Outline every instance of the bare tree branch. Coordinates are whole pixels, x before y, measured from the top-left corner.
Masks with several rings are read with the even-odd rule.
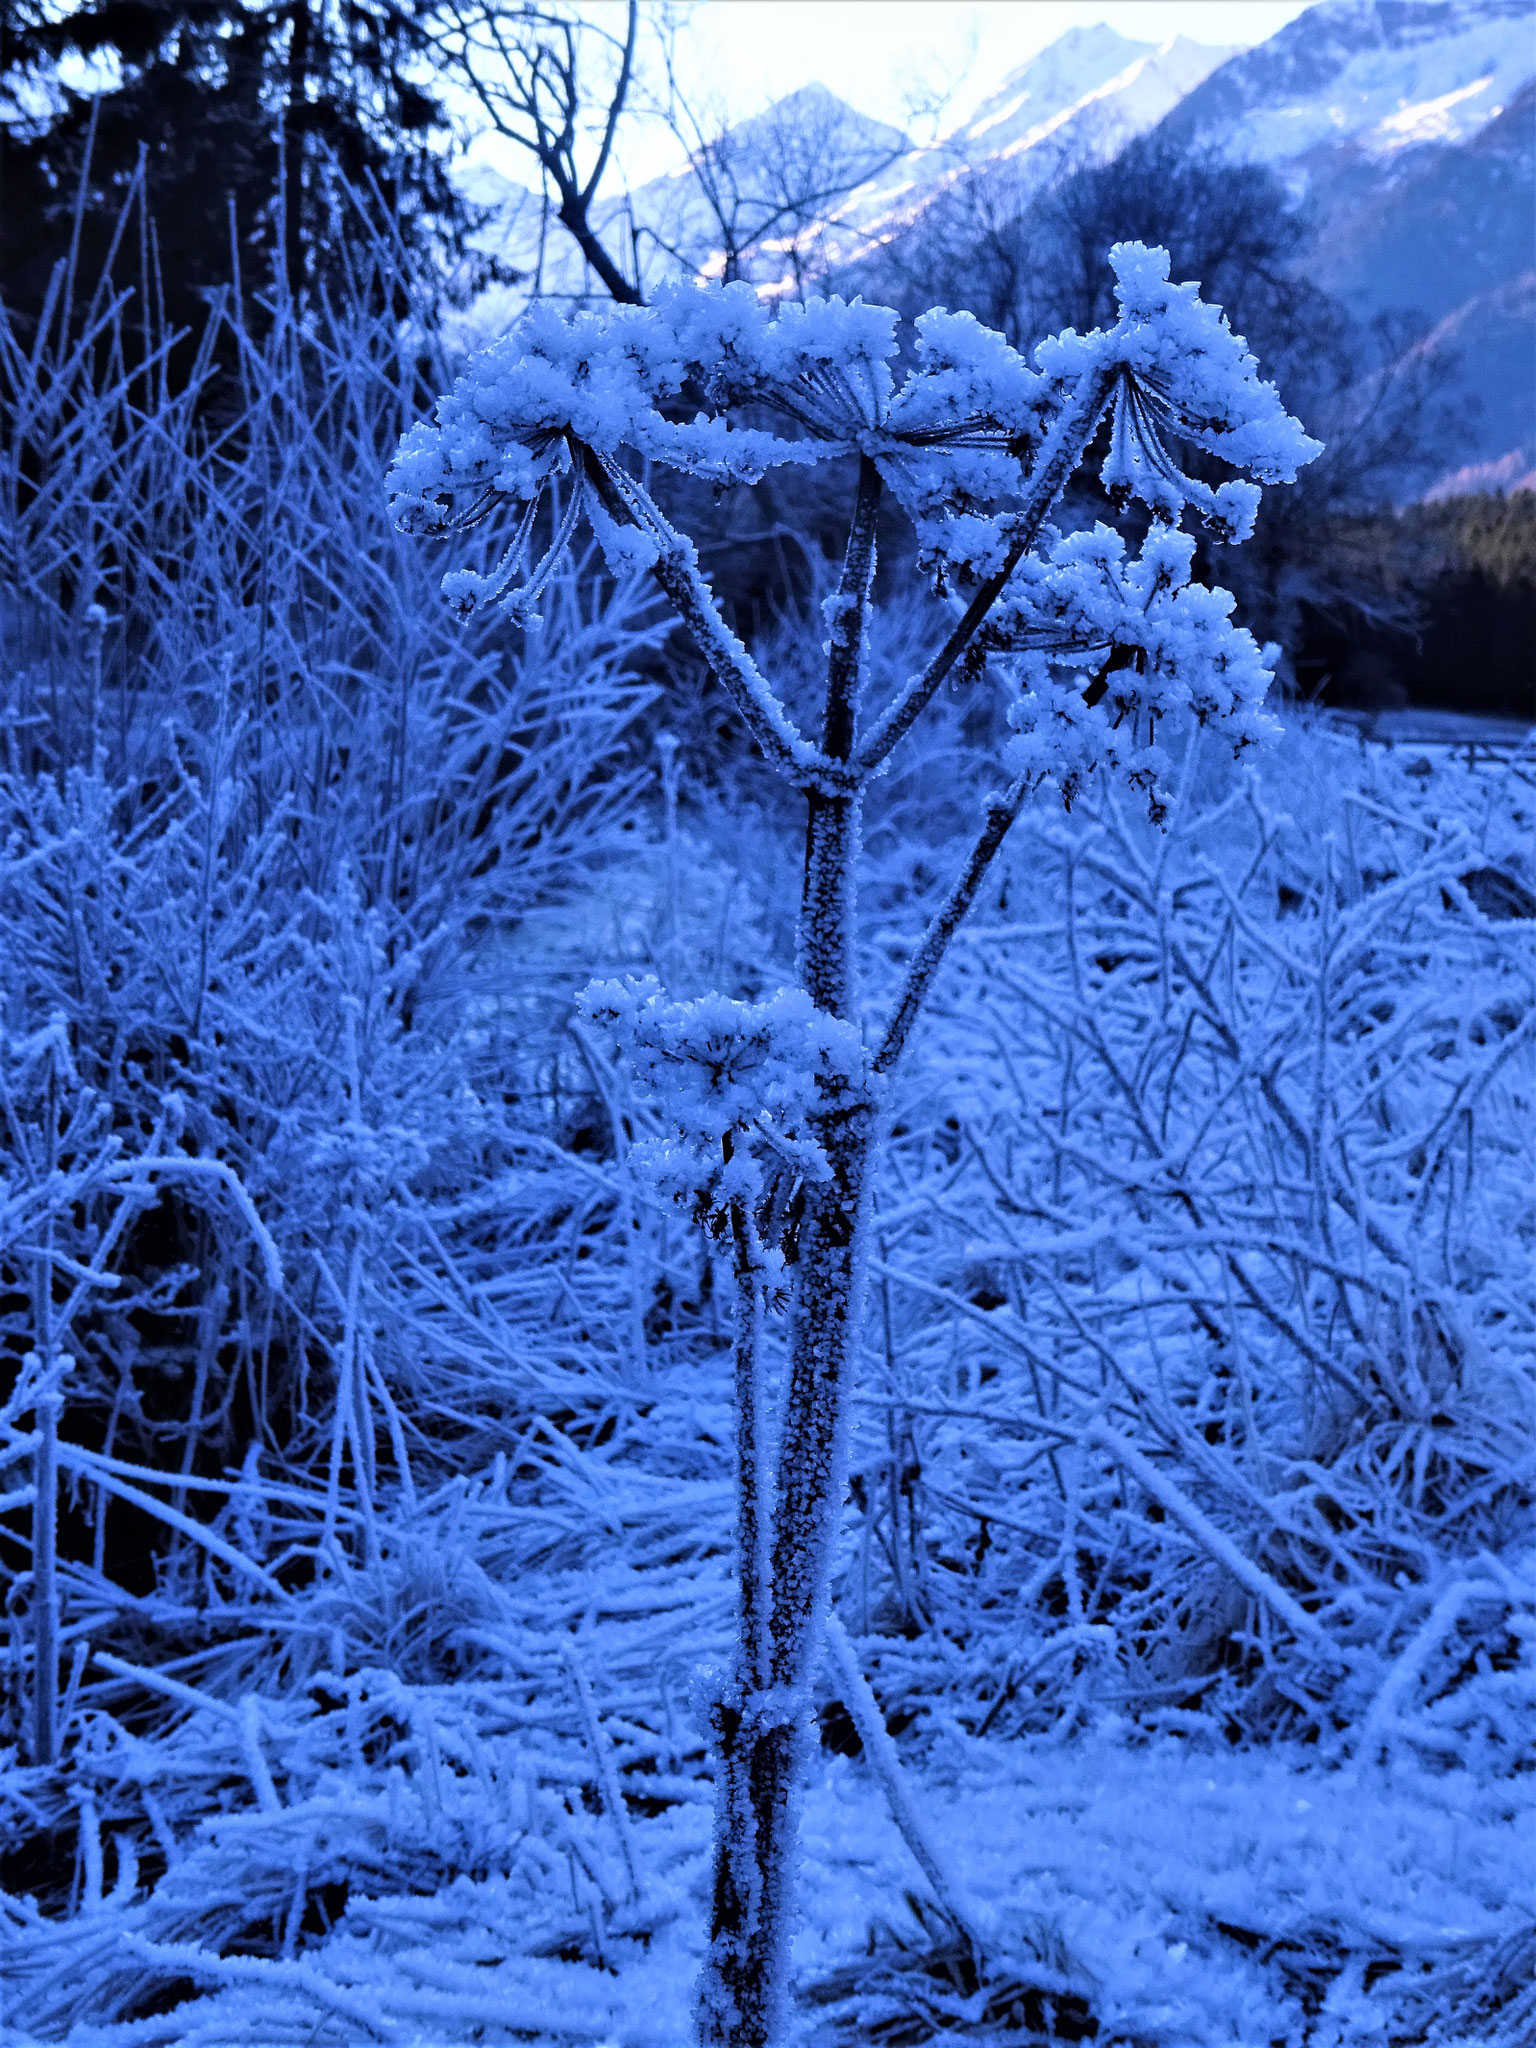
[[[791,95],[752,120],[731,124],[722,106],[693,104],[680,85],[670,45],[667,51],[667,121],[688,155],[693,177],[683,189],[678,220],[646,222],[642,230],[657,247],[686,269],[716,271],[725,283],[747,275],[755,258],[772,253],[801,280],[807,244],[837,224],[836,207],[856,188],[880,174],[909,150],[909,138],[892,128],[876,132],[833,96],[813,86]]]
[[[601,183],[610,165],[619,124],[630,103],[638,28],[638,0],[628,0],[622,37],[575,15],[535,5],[501,9],[491,0],[441,0],[426,37],[439,64],[470,93],[496,132],[528,151],[538,163],[547,198],[553,195],[555,214],[610,297],[623,304],[643,304],[642,293],[602,243],[592,218]],[[617,66],[611,81],[600,90],[594,89],[590,46]],[[598,129],[591,163],[582,168],[584,132],[598,107]]]

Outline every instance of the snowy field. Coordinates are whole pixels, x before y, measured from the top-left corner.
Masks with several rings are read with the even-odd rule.
[[[21,2048],[455,2048],[466,2042],[685,2048],[708,1911],[711,1791],[704,1722],[734,1635],[731,1262],[636,1164],[665,1121],[575,1002],[592,977],[642,972],[756,1005],[792,979],[804,812],[776,797],[688,666],[669,672],[651,583],[553,566],[538,631],[449,615],[430,552],[388,524],[383,470],[422,399],[394,328],[314,327],[242,353],[243,432],[210,453],[191,398],[140,412],[134,383],[5,356],[25,456],[7,516],[31,583],[6,596],[0,808],[0,1512],[7,1607],[0,1752],[0,2038]],[[1167,742],[1172,817],[1155,828],[1126,735],[1095,737],[1081,675],[1058,686],[1062,721],[1132,774],[1022,809],[888,1089],[833,1594],[840,1626],[817,1678],[793,2021],[805,2048],[1082,2041],[1124,2048],[1521,2048],[1536,2040],[1536,748],[1514,735],[1366,737],[1294,709],[1251,771],[1208,737]],[[985,687],[960,683],[870,789],[857,953],[876,1030],[970,843],[1007,734]],[[869,701],[889,703],[934,636],[898,589],[868,646]],[[819,629],[764,639],[792,709],[815,689]],[[64,605],[110,556],[117,611]],[[784,1376],[783,1324],[767,1321],[766,1382]]]
[[[1104,2044],[1518,2044],[1531,2038],[1536,1883],[1536,1622],[1531,1607],[1530,921],[1460,876],[1530,874],[1531,756],[1480,764],[1301,724],[1249,790],[1214,784],[1165,843],[1105,809],[1027,820],[910,1077],[881,1210],[884,1249],[838,1602],[893,1726],[909,1786],[985,1938],[982,1981],[913,1859],[827,1675],[821,1752],[806,1807],[800,2023],[806,2043],[1091,2039]],[[214,1556],[182,1567],[207,1640],[162,1663],[175,1593],[109,1614],[79,1576],[74,1641],[139,1633],[146,1654],[75,1663],[77,1743],[68,1777],[8,1763],[7,1826],[43,1830],[37,1902],[12,1878],[1,1957],[8,2041],[92,2044],[571,2041],[683,2047],[702,1934],[710,1797],[690,1690],[730,1631],[727,1377],[693,1255],[664,1214],[615,1235],[635,1201],[614,1148],[572,1128],[602,1112],[587,1080],[556,1152],[528,1144],[499,1198],[520,1204],[523,1251],[449,1287],[410,1272],[418,1394],[457,1416],[456,1444],[416,1450],[416,1499],[380,1494],[374,1553],[307,1587],[250,1602]],[[1225,1001],[1256,975],[1250,1023],[1282,1070],[1301,1076],[1325,959],[1383,1029],[1379,1059],[1361,1064],[1359,1019],[1338,1008],[1331,1025],[1378,1236],[1455,1332],[1398,1418],[1351,1424],[1307,1369],[1308,1328],[1233,1317],[1249,1382],[1200,1392],[1171,1282],[1206,1256],[1149,1212],[1137,1232],[1104,1211],[1140,1149],[1083,1069],[1177,999],[1149,935],[1128,988],[1105,947],[1135,911],[1101,894],[1081,941],[1101,963],[1075,986],[1066,926],[1016,914],[1051,866],[1136,881],[1135,861],[1163,863],[1163,901],[1244,906]],[[594,966],[678,959],[752,992],[789,940],[775,877],[790,853],[770,819],[687,787],[673,835],[654,821],[582,898],[482,959],[478,1024],[523,988],[522,1057],[549,1059],[561,992]],[[1029,1420],[1070,1414],[1085,1360],[1139,1388],[1115,1435],[1143,1434],[1186,1529],[1098,1449],[1032,1453]],[[1097,1145],[1038,1207],[1058,1241],[1027,1299],[1017,1191],[1054,1166],[1041,1114],[1064,1100],[1070,1057]],[[266,1564],[313,1538],[325,1501],[251,1482],[205,1525]],[[1469,1099],[1480,1103],[1471,1177],[1430,1211],[1411,1155]],[[1333,1627],[1338,1668],[1294,1641],[1267,1643],[1270,1581]],[[908,864],[890,874],[867,940],[894,959],[924,885]],[[1236,1091],[1215,1177],[1258,1112]],[[1315,1508],[1324,1476],[1338,1507],[1331,1563]],[[1072,1259],[1116,1265],[1121,1304]],[[1314,1317],[1319,1356],[1361,1362]],[[927,794],[936,868],[950,806]],[[1169,1116],[1180,1143],[1210,1075]],[[1244,1270],[1268,1294],[1275,1276],[1260,1251]],[[1332,1261],[1369,1264],[1358,1239]]]

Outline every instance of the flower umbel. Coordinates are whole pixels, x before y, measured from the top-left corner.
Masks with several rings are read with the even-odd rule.
[[[1118,504],[1136,497],[1171,524],[1189,508],[1230,540],[1250,532],[1259,492],[1239,477],[1215,487],[1186,475],[1169,450],[1170,439],[1188,442],[1265,482],[1289,478],[1319,450],[1288,414],[1219,309],[1201,303],[1195,285],[1169,285],[1167,254],[1131,242],[1111,251],[1121,317],[1112,328],[1081,337],[1070,330],[1039,345],[1035,368],[968,313],[929,312],[916,323],[913,368],[897,381],[897,316],[890,309],[830,297],[768,311],[748,285],[664,287],[652,305],[565,316],[539,305],[467,367],[435,415],[406,433],[391,474],[393,516],[404,531],[438,535],[472,528],[503,507],[515,514],[508,546],[491,574],[456,569],[444,581],[449,601],[464,614],[494,602],[524,620],[584,517],[617,574],[651,567],[664,552],[693,556],[624,455],[720,483],[757,483],[771,466],[866,455],[916,524],[922,560],[941,577],[984,578],[1009,552],[1020,488],[1066,396],[1086,379],[1103,379],[1114,422],[1102,480]],[[542,498],[559,495],[541,558],[526,565]],[[737,421],[744,407],[782,423],[782,433]]]

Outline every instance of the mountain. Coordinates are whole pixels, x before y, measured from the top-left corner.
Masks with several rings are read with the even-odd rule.
[[[1065,161],[1106,157],[1155,124],[1233,53],[1229,46],[1205,46],[1180,36],[1160,44],[1129,39],[1103,25],[1075,28],[1009,75],[976,111],[938,144],[917,148],[896,129],[864,116],[821,85],[810,84],[718,137],[689,164],[597,209],[594,221],[610,247],[618,247],[637,231],[641,246],[708,274],[720,268],[720,212],[729,214],[737,237],[766,244],[770,262],[791,265],[793,242],[814,215],[827,254],[845,263],[912,220],[937,193],[968,173],[1007,163],[1018,173],[1021,193],[1047,180]],[[585,287],[581,261],[556,232],[540,243],[538,201],[513,183],[481,167],[464,178],[467,196],[494,210],[495,222],[482,237],[482,244],[525,273],[539,267],[547,292],[579,294]],[[815,194],[814,205],[791,203],[797,185]]]
[[[1315,280],[1347,300],[1359,312],[1407,311],[1438,322],[1475,296],[1494,290],[1531,268],[1536,230],[1536,84],[1528,82],[1500,112],[1467,141],[1428,143],[1386,160],[1341,161],[1320,170],[1314,180],[1316,201],[1328,224],[1315,261]]]
[[[1438,369],[1444,390],[1464,401],[1456,458],[1427,494],[1435,498],[1470,490],[1536,489],[1536,269],[1529,268],[1509,281],[1469,299],[1438,323],[1413,351]]]
[[[1103,24],[1071,30],[1007,77],[1002,85],[948,141],[970,163],[1016,155],[1076,129],[1089,134],[1100,147],[1112,147],[1149,127],[1234,53],[1230,47],[1202,45],[1180,36],[1161,44],[1131,41]]]
[[[1459,444],[1450,482],[1519,478],[1536,470],[1536,306],[1533,302],[1533,195],[1536,191],[1536,30],[1530,0],[1321,0],[1263,44],[1234,57],[1196,86],[1162,122],[1158,131],[1178,143],[1273,165],[1306,192],[1318,223],[1310,274],[1360,316],[1397,315],[1421,330],[1408,357],[1433,363],[1459,420]]]
[[[850,195],[838,211],[846,231],[834,239],[834,251],[845,260],[857,254],[861,244],[887,237],[957,179],[1006,164],[1016,172],[1021,193],[1046,181],[1063,163],[1112,155],[1133,137],[1152,127],[1232,53],[1231,47],[1202,45],[1181,36],[1159,44],[1128,39],[1102,23],[1071,30],[1010,74],[967,120],[934,145],[910,151]]]
[[[1007,172],[1007,204],[1017,208],[1067,164],[1108,158],[1148,130],[1188,148],[1271,165],[1307,196],[1317,221],[1311,275],[1361,317],[1396,316],[1418,330],[1413,353],[1434,361],[1466,404],[1458,471],[1521,476],[1536,468],[1536,340],[1531,316],[1532,194],[1536,187],[1536,52],[1532,0],[1320,0],[1263,44],[1247,49],[1129,39],[1103,24],[1074,28],[1005,77],[979,108],[936,144],[914,148],[896,129],[863,116],[821,85],[811,85],[719,137],[689,165],[599,209],[597,228],[622,261],[720,274],[726,243],[753,252],[747,271],[770,290],[792,280],[808,254],[844,267],[904,232],[934,199],[970,177]],[[482,173],[475,196],[495,206],[497,252],[558,296],[589,289],[580,258],[557,228],[541,238],[535,198]]]
[[[1163,126],[1172,139],[1278,165],[1305,165],[1316,155],[1348,142],[1368,155],[1383,159],[1418,144],[1462,140],[1482,129],[1536,72],[1531,0],[1321,0],[1262,44],[1236,55],[1189,93]]]

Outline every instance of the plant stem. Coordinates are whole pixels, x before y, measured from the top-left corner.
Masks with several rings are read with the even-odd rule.
[[[887,1073],[896,1066],[949,945],[973,905],[988,870],[1010,828],[1018,816],[1034,784],[1034,777],[1021,776],[1004,792],[988,799],[986,823],[943,906],[933,919],[913,959],[874,1062],[876,1072]]]
[[[32,1594],[34,1686],[33,1759],[39,1766],[51,1766],[57,1759],[58,1739],[57,1442],[57,1425],[62,1402],[54,1371],[50,1370],[34,1408],[38,1437],[34,1460],[34,1497],[32,1515],[33,1589]]]
[[[755,1358],[747,1392],[753,1413],[738,1416],[743,1633],[734,1685],[714,1706],[714,1734],[719,1772],[711,1942],[700,1991],[699,2035],[706,2048],[766,2048],[782,2035],[786,2015],[789,1938],[794,1919],[795,1849],[814,1672],[842,1491],[844,1424],[862,1294],[862,1214],[873,1119],[868,1101],[812,1121],[832,1169],[831,1179],[806,1188],[768,1570],[762,1600],[749,1586],[759,1554]],[[800,934],[801,978],[817,1007],[841,1018],[857,1014],[857,987],[853,943],[861,795],[809,788]],[[839,764],[852,754],[880,491],[876,466],[865,458],[832,621],[821,752]],[[738,1361],[744,1337],[756,1348],[756,1313],[743,1289],[738,1310]],[[767,1642],[762,1644],[758,1614],[769,1596]]]
[[[749,1415],[737,1415],[743,1625],[734,1675],[711,1705],[717,1780],[711,1941],[700,1983],[697,2030],[701,2048],[777,2048],[787,2025],[790,1937],[795,1913],[796,1846],[815,1677],[828,1601],[833,1551],[843,1502],[847,1412],[855,1372],[864,1286],[870,1165],[879,1128],[873,1092],[808,1119],[831,1172],[804,1188],[766,1584],[751,1585],[759,1550],[758,1375],[752,1360]],[[880,489],[876,465],[864,458],[842,574],[832,605],[826,697],[819,749],[810,749],[785,721],[752,717],[754,686],[696,576],[688,577],[681,557],[663,557],[656,574],[771,758],[806,793],[807,821],[798,950],[801,982],[819,1010],[852,1022],[860,1015],[854,939],[863,788],[869,776],[914,722],[975,635],[1090,441],[1113,384],[1107,374],[1090,379],[1064,411],[1033,466],[1005,566],[982,586],[942,649],[860,743],[856,728]],[[1028,790],[1023,777],[991,804],[980,839],[918,953],[872,1072],[894,1065],[944,956]],[[743,1344],[755,1354],[758,1326],[744,1290],[738,1307],[738,1401],[743,1397]],[[766,1669],[758,1630],[767,1609]]]

